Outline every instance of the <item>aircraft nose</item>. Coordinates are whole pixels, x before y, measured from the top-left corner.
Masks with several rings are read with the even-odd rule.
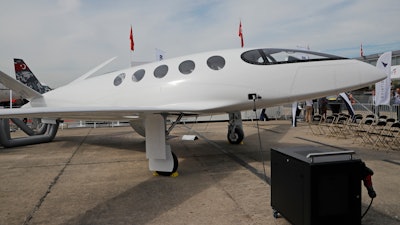
[[[333,93],[338,93],[346,91],[354,90],[374,84],[386,78],[385,73],[381,71],[374,66],[361,61],[352,59],[352,60],[331,61],[321,66],[307,66],[301,67],[297,70],[294,82],[290,90],[292,95],[305,95],[311,92],[320,93],[320,96],[326,95],[330,95]],[[304,91],[304,87],[308,87],[308,89]],[[316,85],[309,85],[311,84],[318,84]]]
[[[387,78],[388,75],[386,74],[381,70],[370,64],[365,63],[360,61],[358,61],[359,65],[358,67],[361,80],[361,83],[369,84],[373,84]]]

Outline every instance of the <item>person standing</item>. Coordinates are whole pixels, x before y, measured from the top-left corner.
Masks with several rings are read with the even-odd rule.
[[[394,104],[400,104],[400,88],[396,88],[394,99]]]
[[[321,115],[323,120],[327,119],[326,118],[327,111],[328,101],[326,97],[323,97],[318,100],[319,112],[320,116]]]
[[[268,121],[269,119],[266,113],[266,109],[264,108],[263,108],[260,115],[260,121]]]
[[[394,104],[397,108],[397,120],[400,120],[400,88],[396,88],[394,99],[394,103],[393,101]]]
[[[306,108],[306,122],[308,123],[312,122],[312,117],[313,105],[313,101],[309,99],[310,100],[306,100],[305,102]]]

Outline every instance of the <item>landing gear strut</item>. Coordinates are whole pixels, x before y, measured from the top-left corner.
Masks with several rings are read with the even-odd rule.
[[[242,123],[241,112],[231,112],[233,113],[229,113],[229,121],[227,138],[230,143],[233,144],[239,144],[243,141],[244,137],[244,135]]]
[[[166,115],[154,114],[150,114],[145,117],[146,148],[146,156],[149,160],[149,170],[154,171],[159,175],[168,176],[176,176],[176,172],[178,167],[178,161],[176,155],[171,151],[171,147],[166,141]]]

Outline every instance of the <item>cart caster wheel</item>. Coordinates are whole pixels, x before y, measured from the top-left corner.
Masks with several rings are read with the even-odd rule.
[[[276,219],[280,217],[280,215],[278,211],[274,210],[273,211],[273,217]]]

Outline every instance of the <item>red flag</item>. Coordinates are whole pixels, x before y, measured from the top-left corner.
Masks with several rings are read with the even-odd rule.
[[[364,57],[363,48],[362,49],[362,45],[361,43],[360,50],[360,56],[363,57]]]
[[[244,47],[244,43],[242,29],[242,25],[240,20],[239,31],[239,36],[241,40],[241,47],[243,48]]]
[[[134,45],[133,36],[132,27],[131,25],[130,36],[130,47],[131,51],[134,51]]]

